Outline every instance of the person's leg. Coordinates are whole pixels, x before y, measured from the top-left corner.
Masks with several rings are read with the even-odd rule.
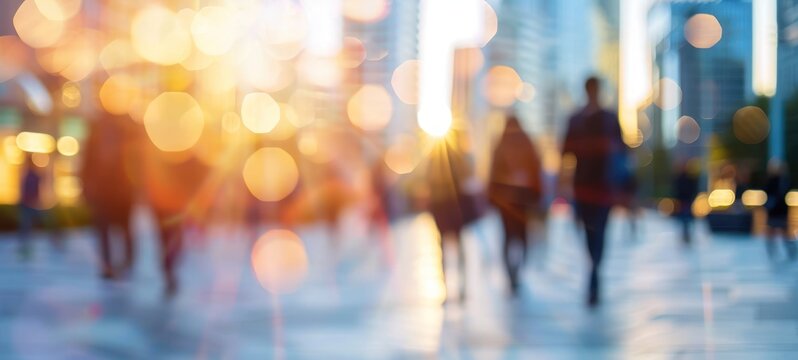
[[[798,259],[798,244],[795,243],[798,241],[795,236],[790,236],[789,228],[783,232],[785,244],[787,250],[788,256],[791,261],[794,261]]]
[[[690,222],[690,218],[688,215],[682,214],[681,216],[680,214],[680,219],[682,231],[682,240],[684,245],[689,245],[691,242]]]
[[[111,230],[110,225],[105,219],[97,218],[95,221],[95,228],[97,233],[99,244],[98,243],[99,251],[100,271],[102,277],[108,279],[113,278],[115,274],[112,263],[112,254],[110,234]]]
[[[166,294],[170,296],[175,294],[177,290],[178,284],[177,278],[175,274],[175,265],[182,249],[182,230],[179,224],[161,224],[160,231],[162,247],[162,259],[163,257],[162,269],[166,286]]]
[[[128,274],[132,269],[134,264],[135,258],[135,245],[132,232],[129,216],[119,220],[121,220],[119,225],[121,230],[124,243],[124,256],[122,266],[122,272]]]
[[[599,300],[600,281],[599,277],[600,267],[603,256],[606,223],[607,223],[609,212],[608,208],[598,206],[594,207],[592,206],[585,210],[585,220],[587,247],[591,262],[589,279],[588,296],[588,304],[592,306],[597,304]]]
[[[504,254],[504,260],[511,290],[514,295],[517,291],[519,286],[519,273],[526,257],[526,229],[525,216],[522,209],[512,209],[502,211],[502,219],[505,231]]]
[[[768,227],[766,233],[766,238],[765,240],[767,253],[770,260],[774,260],[776,257],[776,251],[777,251],[775,243],[776,241],[776,230],[772,227]]]
[[[788,237],[788,232],[785,228],[779,227],[781,228],[775,229],[776,233],[773,239],[775,243],[776,238],[780,238],[784,245],[785,250],[787,254],[789,260],[795,260],[796,256],[796,246],[794,241]],[[786,219],[785,224],[786,226]]]
[[[462,229],[456,231],[452,236],[453,241],[455,241],[458,251],[458,266],[459,274],[460,296],[460,300],[465,300],[466,296],[467,281],[466,262],[465,250],[461,235]]]
[[[515,292],[515,280],[511,263],[512,263],[512,240],[513,236],[512,231],[512,222],[508,211],[504,210],[500,210],[500,216],[503,227],[504,234],[503,253],[503,261],[510,285],[511,290]]]
[[[20,205],[18,209],[19,211],[19,244],[18,251],[21,258],[28,259],[31,255],[31,239],[33,227],[33,209],[30,208],[24,205]]]

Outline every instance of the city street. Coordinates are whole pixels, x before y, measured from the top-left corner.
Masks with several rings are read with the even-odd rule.
[[[681,246],[675,222],[647,212],[634,237],[624,217],[616,216],[611,220],[604,276],[603,304],[593,311],[584,308],[585,255],[567,213],[551,216],[546,243],[536,242],[524,279],[520,299],[509,298],[499,258],[499,219],[491,214],[470,229],[466,235],[468,296],[465,302],[454,300],[440,305],[443,294],[439,263],[440,253],[429,215],[396,220],[391,230],[393,267],[382,250],[355,217],[343,218],[336,252],[329,246],[328,231],[319,226],[297,230],[305,245],[310,267],[297,292],[276,297],[262,288],[252,271],[250,255],[252,232],[217,228],[203,235],[195,230],[188,231],[189,245],[180,268],[182,288],[175,298],[165,299],[156,265],[157,251],[150,221],[141,213],[136,216],[139,255],[133,275],[127,280],[104,282],[98,278],[93,239],[87,229],[67,232],[60,251],[42,234],[36,237],[35,253],[29,262],[19,260],[13,233],[0,237],[0,358],[7,359],[138,359],[297,358],[343,359],[458,358],[491,359],[650,358],[709,359],[798,358],[798,266],[784,262],[769,263],[761,239],[732,235],[710,236],[704,224],[699,224],[692,249]],[[457,278],[453,275],[451,289],[456,289]]]

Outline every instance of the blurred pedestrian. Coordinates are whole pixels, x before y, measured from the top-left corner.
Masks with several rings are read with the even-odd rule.
[[[629,222],[629,232],[630,230],[629,240],[633,241],[636,240],[638,233],[638,225],[643,214],[640,202],[639,187],[639,182],[636,174],[632,171],[627,171],[626,179],[623,186],[622,203],[622,207],[626,209],[628,222]]]
[[[795,239],[792,239],[788,233],[788,218],[789,208],[786,202],[786,196],[790,189],[790,180],[787,165],[778,160],[774,159],[768,164],[768,176],[765,191],[767,194],[767,200],[765,205],[767,212],[767,249],[770,260],[776,259],[776,242],[779,236],[784,243],[785,249],[790,260],[794,261],[798,255]]]
[[[512,114],[507,120],[503,134],[493,154],[488,194],[491,202],[499,211],[504,230],[504,237],[503,258],[509,281],[511,293],[515,296],[518,292],[520,271],[527,258],[528,246],[528,237],[527,228],[530,211],[536,210],[540,200],[541,190],[541,165],[537,151],[529,136],[525,133],[516,117]]]
[[[130,119],[121,117],[104,116],[93,120],[89,126],[89,134],[84,146],[84,160],[81,172],[85,199],[91,211],[93,223],[99,239],[99,253],[101,277],[108,279],[131,272],[135,259],[134,242],[130,224],[130,219],[134,202],[134,187],[131,177],[134,170],[133,163],[136,156],[130,137],[129,125]],[[114,229],[121,235],[123,253],[121,265],[114,261],[114,244],[112,240]]]
[[[18,250],[21,258],[26,259],[31,258],[32,252],[31,238],[33,229],[36,223],[41,223],[43,219],[42,211],[40,209],[42,205],[41,192],[41,185],[42,179],[41,170],[33,163],[31,154],[26,153],[22,171],[21,187],[19,205],[19,237],[20,241]]]
[[[454,243],[458,250],[458,262],[460,293],[460,300],[464,300],[466,296],[466,275],[465,254],[461,236],[464,226],[474,221],[480,216],[477,201],[477,196],[473,188],[472,177],[472,168],[460,142],[459,136],[452,132],[435,146],[427,165],[427,171],[429,190],[429,209],[440,234],[442,257],[442,267],[444,271],[444,282],[448,284],[445,272],[446,242]]]
[[[563,148],[563,158],[572,157],[576,160],[573,178],[573,193],[576,216],[583,225],[586,233],[586,244],[590,259],[590,269],[587,302],[590,307],[599,304],[599,272],[604,250],[606,225],[611,208],[618,203],[622,186],[626,177],[627,149],[622,139],[617,115],[602,108],[600,104],[600,82],[598,78],[592,77],[585,82],[585,89],[587,97],[587,105],[571,117]]]
[[[161,265],[165,286],[165,294],[170,297],[177,293],[179,281],[176,272],[177,264],[184,246],[184,227],[188,224],[192,214],[201,212],[209,206],[200,195],[204,187],[208,171],[207,165],[203,164],[194,154],[182,152],[166,152],[156,148],[153,144],[147,143],[144,147],[143,161],[144,183],[146,198],[154,213],[161,245]]]
[[[685,245],[689,245],[692,241],[691,232],[694,215],[693,216],[692,206],[698,193],[698,172],[696,159],[684,163],[679,166],[676,176],[673,181],[673,190],[675,197],[675,214],[681,225],[682,233],[682,240]]]

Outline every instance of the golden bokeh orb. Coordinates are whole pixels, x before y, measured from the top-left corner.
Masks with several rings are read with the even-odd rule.
[[[689,116],[683,116],[678,119],[677,125],[677,136],[679,141],[686,144],[691,144],[698,140],[700,136],[701,130],[699,125],[695,119]]]
[[[192,39],[189,25],[182,21],[175,13],[160,5],[149,5],[137,13],[132,20],[130,33],[133,47],[138,54],[147,61],[162,65],[170,65],[177,64],[189,57],[192,50]]]
[[[663,110],[669,110],[674,109],[680,105],[682,100],[682,91],[680,86],[673,80],[669,78],[662,78],[653,86],[656,92],[656,96],[654,102],[657,106]]]
[[[72,156],[76,155],[79,151],[80,147],[79,143],[77,139],[71,136],[64,136],[59,138],[56,144],[57,149],[60,154],[66,156]]]
[[[50,20],[57,21],[63,21],[68,20],[75,16],[80,11],[82,3],[82,0],[34,0],[34,2],[43,16]]]
[[[717,18],[710,14],[700,13],[692,16],[684,25],[684,31],[685,39],[693,46],[700,49],[704,49],[711,48],[721,40],[723,33],[723,29]]]
[[[251,255],[251,265],[258,281],[263,288],[273,294],[284,294],[292,292],[301,286],[308,273],[308,258],[302,241],[296,234],[288,230],[277,229],[267,232],[258,239],[253,247]]]
[[[24,70],[27,65],[29,54],[27,46],[16,36],[9,35],[7,36],[0,36],[0,60],[0,84],[17,76],[20,72]]]
[[[484,91],[488,101],[492,105],[498,107],[509,107],[515,103],[519,90],[523,85],[521,78],[514,69],[508,66],[498,65],[493,67],[489,70],[486,78]]]
[[[360,88],[349,100],[347,106],[347,112],[352,124],[366,131],[376,131],[382,129],[390,122],[393,110],[392,100],[390,95],[384,87],[379,85],[368,84]]]
[[[757,144],[766,140],[770,132],[770,125],[769,118],[761,108],[754,106],[747,106],[736,111],[733,117],[732,124],[733,132],[736,138],[745,144]]]
[[[65,31],[65,23],[62,21],[49,19],[43,15],[33,0],[24,0],[13,17],[13,25],[20,39],[28,45],[34,48],[39,48],[48,47],[56,44],[61,38]]]
[[[100,102],[104,109],[110,113],[116,115],[124,115],[130,113],[135,103],[135,99],[139,96],[141,91],[138,86],[134,77],[121,73],[113,75],[106,80],[100,88],[99,93]]]
[[[197,143],[204,129],[204,113],[197,101],[189,94],[181,92],[165,92],[154,99],[148,106],[143,119],[146,132],[151,141],[158,149],[168,152],[181,152],[189,149]]]
[[[274,147],[266,147],[258,150],[249,156],[246,161],[243,168],[242,175],[246,185],[252,195],[262,201],[269,202],[279,201],[285,198],[292,193],[298,184],[299,176],[298,168],[295,161],[291,155],[283,149]]]
[[[235,13],[232,9],[222,6],[208,6],[199,10],[194,17],[191,26],[191,31],[196,47],[205,54],[215,56],[222,55],[230,51],[238,37],[239,33],[239,29]]]
[[[388,0],[343,0],[343,13],[346,18],[355,22],[372,23],[383,20],[387,15],[390,9]]]
[[[392,75],[391,82],[392,87],[399,100],[406,104],[413,105],[418,104],[418,85],[420,64],[418,60],[407,60],[398,66],[394,71]]]
[[[244,96],[241,107],[241,115],[242,121],[245,127],[254,133],[267,133],[273,130],[277,125],[280,119],[281,110],[279,104],[267,93],[256,92],[250,93]]]

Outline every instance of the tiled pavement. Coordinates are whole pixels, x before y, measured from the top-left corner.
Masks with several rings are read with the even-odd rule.
[[[565,215],[553,216],[545,230],[547,241],[536,241],[520,299],[508,299],[499,260],[498,221],[493,215],[484,219],[466,234],[468,300],[462,303],[453,301],[441,306],[440,252],[430,218],[424,215],[397,221],[391,231],[394,265],[388,265],[375,237],[351,215],[340,228],[338,250],[331,249],[328,232],[320,226],[296,230],[305,244],[309,260],[309,274],[295,293],[275,297],[262,289],[252,272],[249,253],[254,232],[219,227],[204,236],[193,234],[179,273],[184,285],[177,297],[164,300],[156,267],[156,248],[146,216],[138,216],[139,254],[135,273],[126,281],[102,282],[96,275],[94,242],[87,229],[67,233],[62,251],[54,248],[42,233],[36,240],[34,258],[27,262],[18,259],[13,233],[0,236],[0,359],[249,359],[284,358],[345,359],[368,358],[563,359],[630,358],[721,359],[798,358],[798,265],[768,261],[761,240],[750,236],[711,235],[699,224],[695,246],[686,249],[678,242],[676,225],[650,212],[633,237],[623,217],[614,217],[608,231],[610,238],[604,271],[605,285],[603,305],[591,312],[583,307],[585,256],[575,229]]]

